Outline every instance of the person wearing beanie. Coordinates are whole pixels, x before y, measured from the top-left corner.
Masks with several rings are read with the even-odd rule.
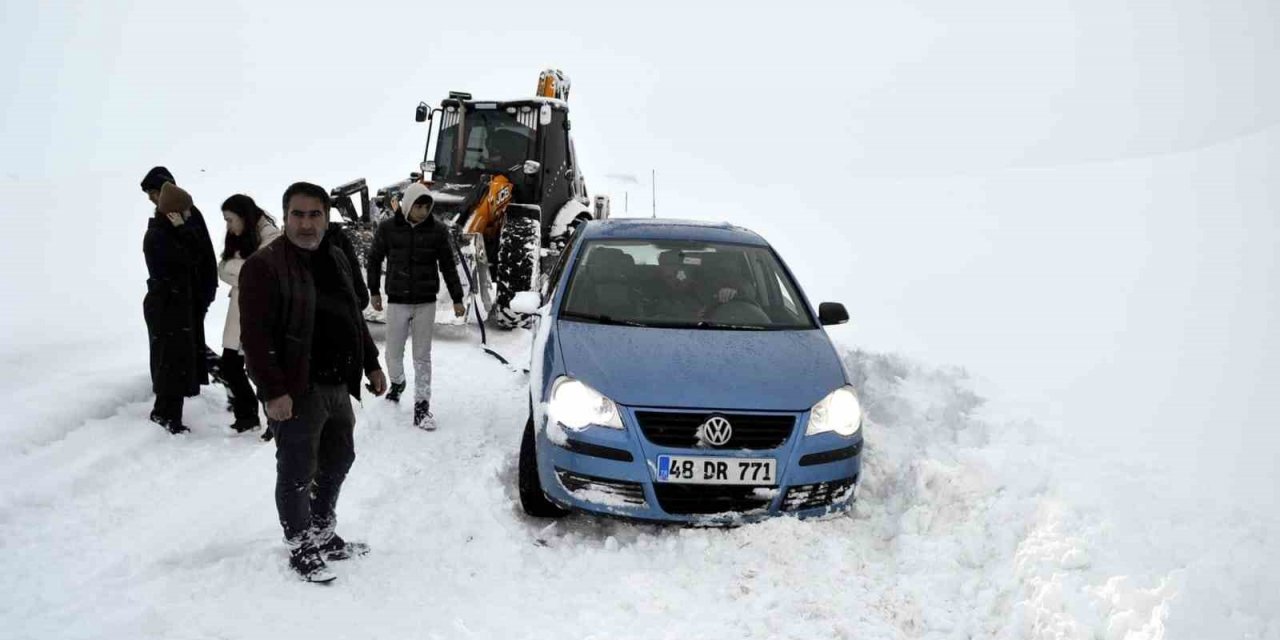
[[[199,346],[203,344],[201,332],[197,331],[197,319],[201,319],[196,267],[202,238],[194,225],[189,223],[192,213],[190,196],[170,181],[154,190],[156,209],[144,237],[143,248],[148,271],[147,290],[143,306],[150,342],[150,365],[152,384],[156,398],[150,419],[175,435],[189,430],[182,422],[183,398],[197,395],[206,374]]]
[[[405,389],[404,352],[407,341],[412,334],[415,382],[414,426],[433,431],[437,425],[430,410],[432,365],[431,351],[437,296],[442,275],[453,303],[455,316],[461,317],[465,312],[462,289],[446,227],[430,215],[434,202],[427,187],[421,183],[413,183],[405,189],[399,211],[379,224],[375,232],[367,262],[368,282],[374,310],[383,311],[382,282],[382,261],[387,260],[386,305],[387,340],[387,362],[391,386],[386,397],[396,403]]]
[[[173,174],[164,166],[156,166],[147,172],[139,185],[155,209],[144,239],[144,254],[149,270],[148,295],[143,307],[151,339],[153,388],[157,396],[151,419],[174,433],[186,431],[181,419],[183,398],[197,395],[199,385],[208,384],[209,374],[218,379],[218,357],[206,345],[204,337],[204,319],[218,287],[217,265],[205,220],[187,192],[179,188]],[[169,355],[166,351],[177,331],[188,331],[197,355],[189,365],[185,359],[185,348],[178,348]],[[190,320],[185,319],[186,311],[179,313],[179,299],[185,300],[190,310]],[[193,390],[188,385],[188,377],[196,382]],[[187,339],[178,340],[185,346]]]

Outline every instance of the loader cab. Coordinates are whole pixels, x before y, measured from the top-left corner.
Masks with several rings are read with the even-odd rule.
[[[429,141],[425,156],[434,161],[423,165],[429,170],[433,190],[464,196],[488,176],[504,174],[514,185],[514,203],[539,207],[544,230],[550,225],[552,217],[572,198],[586,201],[586,189],[576,165],[566,104],[558,99],[540,98],[504,102],[482,101],[450,97],[427,116],[435,127],[434,145]]]

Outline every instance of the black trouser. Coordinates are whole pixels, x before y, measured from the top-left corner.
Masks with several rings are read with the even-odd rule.
[[[211,349],[202,343],[199,345],[203,352],[203,356],[206,372],[209,376],[212,382],[219,382],[221,379],[221,362],[219,356]]]
[[[245,372],[243,356],[237,350],[225,349],[220,360],[221,375],[223,379],[237,420],[258,418],[258,400]]]
[[[170,421],[175,424],[181,424],[184,404],[184,396],[180,394],[174,395],[165,395],[157,394],[155,400],[152,415],[153,418],[158,418]]]
[[[208,308],[206,307],[202,309],[198,308],[194,310],[193,318],[192,333],[197,348],[201,353],[205,373],[215,382],[220,382],[220,370],[221,366],[218,355],[206,345],[204,326]],[[206,381],[200,384],[208,384]]]
[[[311,533],[311,539],[326,540],[336,524],[335,509],[341,486],[354,460],[353,428],[355,420],[348,391],[345,385],[317,384],[304,395],[293,400],[294,418],[280,422],[270,421],[277,446],[277,477],[275,495],[279,518],[287,541],[294,546],[303,544]]]

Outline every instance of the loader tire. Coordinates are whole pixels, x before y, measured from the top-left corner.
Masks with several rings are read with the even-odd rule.
[[[531,318],[510,309],[510,305],[516,293],[536,290],[540,268],[539,260],[541,251],[540,224],[537,219],[526,217],[508,217],[503,226],[498,245],[497,274],[496,281],[497,289],[493,316],[498,327],[506,329],[531,326]]]

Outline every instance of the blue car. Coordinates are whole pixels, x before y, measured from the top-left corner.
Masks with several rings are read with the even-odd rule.
[[[530,367],[530,412],[519,455],[519,494],[524,511],[538,517],[556,517],[573,510],[640,520],[700,524],[732,524],[780,515],[815,516],[849,508],[859,476],[863,439],[862,408],[823,325],[847,323],[848,314],[838,302],[812,307],[777,254],[759,235],[737,226],[665,220],[586,221],[560,256],[543,291],[518,293],[512,308],[535,316],[535,330]]]

